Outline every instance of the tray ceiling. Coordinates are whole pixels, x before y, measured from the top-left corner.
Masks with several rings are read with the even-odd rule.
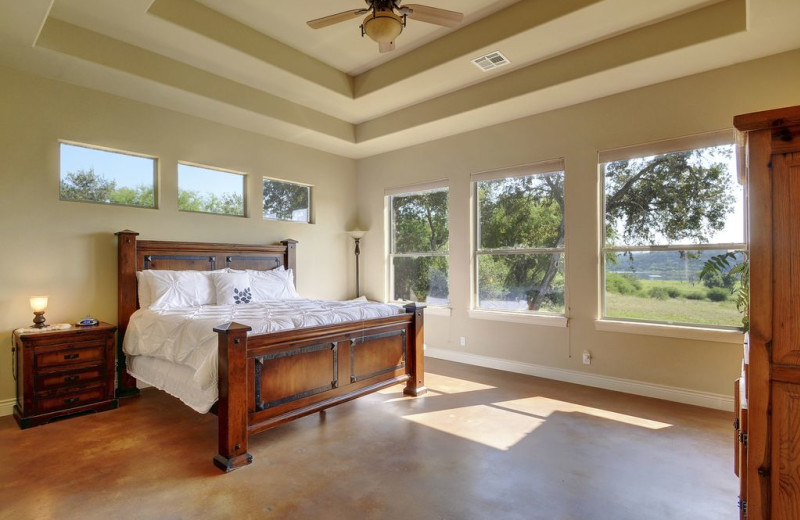
[[[250,0],[35,0],[0,0],[0,64],[183,112],[343,156],[361,158],[683,76],[800,47],[800,31],[796,30],[800,4],[794,0],[677,0],[650,2],[629,0],[426,0],[418,3],[465,13],[464,23],[454,29],[409,20],[392,53],[379,54],[376,43],[361,37],[358,19],[312,31],[304,21],[364,6],[361,0],[309,0],[301,2]],[[485,73],[470,60],[494,51],[501,51],[512,63]]]

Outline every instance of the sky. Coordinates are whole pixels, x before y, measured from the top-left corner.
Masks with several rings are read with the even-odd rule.
[[[67,173],[93,168],[95,173],[107,179],[116,181],[117,187],[129,187],[134,188],[140,185],[150,186],[154,183],[156,159],[61,143],[61,164],[60,175],[62,180]],[[244,175],[178,163],[178,179],[179,189],[196,191],[220,195],[224,193],[242,193]]]

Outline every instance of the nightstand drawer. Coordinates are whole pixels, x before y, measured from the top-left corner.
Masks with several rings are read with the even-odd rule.
[[[103,366],[98,366],[80,370],[75,370],[67,372],[36,374],[34,388],[36,393],[61,387],[73,385],[83,385],[97,381],[102,381],[105,377],[105,371]]]
[[[69,345],[68,348],[63,348],[51,350],[37,350],[35,354],[35,365],[37,369],[41,369],[74,365],[88,363],[101,363],[105,358],[105,344],[100,342],[87,342]]]
[[[44,413],[71,408],[107,399],[105,387],[96,387],[77,392],[44,398],[38,399],[36,405],[37,413]]]

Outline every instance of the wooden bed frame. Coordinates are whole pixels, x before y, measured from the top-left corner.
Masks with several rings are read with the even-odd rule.
[[[252,456],[247,452],[249,436],[298,418],[402,382],[406,383],[403,393],[413,396],[424,394],[423,305],[409,304],[404,314],[358,322],[247,336],[250,327],[235,323],[221,324],[213,330],[218,333],[219,375],[219,399],[215,406],[218,419],[218,452],[212,462],[223,471],[230,471],[252,462]],[[127,373],[122,343],[131,315],[138,308],[136,272],[144,269],[211,270],[224,268],[265,270],[282,266],[293,269],[296,278],[296,241],[288,240],[278,245],[259,246],[234,244],[137,240],[138,232],[126,230],[118,233],[118,397],[137,395],[136,380]]]

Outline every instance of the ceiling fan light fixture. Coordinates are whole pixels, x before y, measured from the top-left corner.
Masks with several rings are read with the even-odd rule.
[[[364,19],[362,26],[363,33],[379,44],[387,44],[393,41],[401,34],[404,24],[404,19],[391,11],[374,11]]]

